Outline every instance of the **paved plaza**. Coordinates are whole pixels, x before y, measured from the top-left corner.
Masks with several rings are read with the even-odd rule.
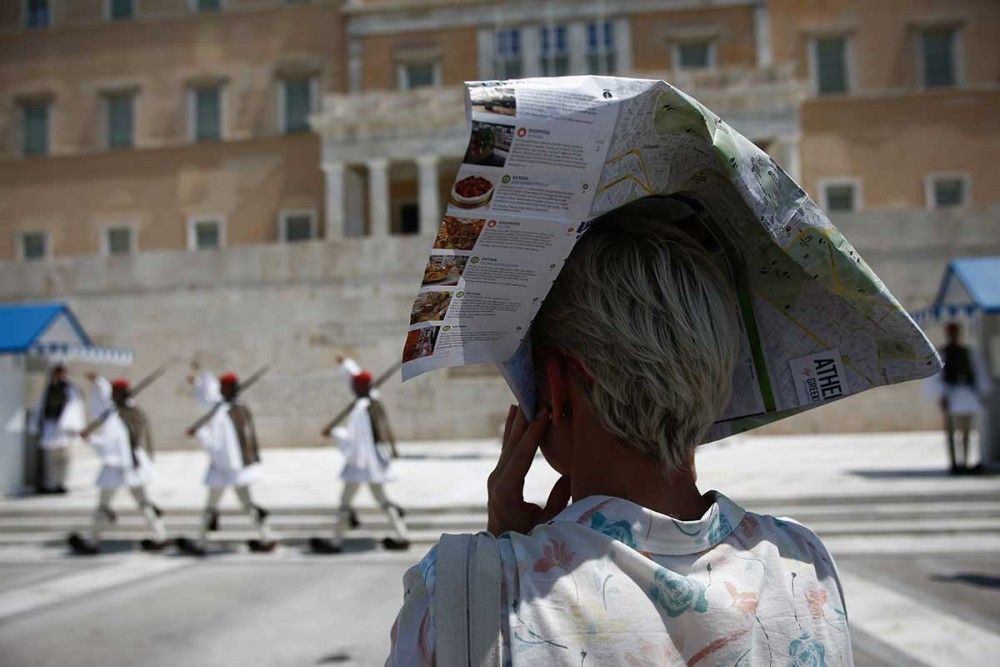
[[[439,444],[404,442],[391,497],[406,507],[416,543],[408,553],[388,553],[375,546],[386,527],[368,495],[362,493],[362,525],[343,556],[318,556],[307,553],[305,539],[331,531],[339,492],[339,455],[333,448],[264,450],[266,477],[254,492],[270,508],[283,544],[275,554],[249,554],[242,545],[251,528],[230,497],[213,556],[197,561],[168,552],[152,556],[134,550],[132,540],[141,535],[141,523],[124,495],[116,500],[120,516],[105,553],[93,558],[71,557],[62,544],[67,531],[86,527],[97,495],[91,485],[98,463],[85,449],[75,453],[69,496],[0,499],[0,665],[259,664],[266,665],[381,664],[388,648],[388,629],[402,599],[401,576],[442,532],[473,531],[485,526],[485,480],[499,451],[497,442],[465,441]],[[951,477],[944,474],[944,449],[937,433],[740,438],[705,447],[698,460],[701,487],[719,489],[751,509],[796,518],[819,532],[841,569],[859,665],[975,665],[989,663],[1000,651],[1000,480],[994,476]],[[166,510],[167,527],[175,535],[195,532],[204,492],[199,483],[206,462],[201,451],[165,452],[158,457],[159,477],[149,492]],[[543,499],[555,477],[540,458],[525,485],[528,498]]]

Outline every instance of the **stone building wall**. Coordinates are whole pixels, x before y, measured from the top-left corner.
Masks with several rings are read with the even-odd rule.
[[[185,426],[199,415],[184,378],[192,358],[215,370],[232,369],[244,375],[268,362],[273,370],[246,395],[257,414],[262,437],[267,446],[319,444],[321,423],[349,400],[348,388],[337,372],[334,356],[347,352],[377,373],[398,359],[410,307],[430,244],[427,237],[388,237],[232,248],[220,251],[188,252],[160,251],[125,257],[57,258],[45,263],[0,263],[0,301],[67,300],[97,343],[129,346],[136,351],[136,365],[128,371],[134,379],[172,356],[177,365],[141,399],[151,416],[159,446],[169,448],[193,445],[181,435]],[[837,224],[907,308],[926,305],[933,297],[946,261],[955,256],[1000,253],[1000,207],[970,212],[869,212],[836,219]],[[394,379],[383,388],[396,432],[403,439],[444,439],[494,436],[498,431],[511,395],[494,371],[484,368],[432,372],[403,385]],[[919,400],[919,382],[901,386],[876,390],[774,425],[769,430],[781,432],[919,429],[938,427],[935,408]]]

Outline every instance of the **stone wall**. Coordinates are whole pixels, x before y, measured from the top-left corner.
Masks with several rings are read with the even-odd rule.
[[[198,252],[150,252],[133,256],[65,258],[41,263],[0,263],[0,301],[66,300],[98,343],[128,346],[136,351],[136,366],[128,372],[134,378],[173,356],[177,366],[141,398],[149,413],[161,448],[189,446],[182,429],[200,413],[185,382],[188,363],[194,358],[216,371],[232,369],[244,375],[268,362],[273,370],[246,395],[258,416],[260,430],[266,446],[319,444],[320,425],[351,398],[336,370],[335,355],[348,352],[377,373],[398,359],[404,330],[430,241],[425,237],[392,237],[384,239],[363,238],[289,245],[267,245]],[[870,212],[837,219],[837,223],[906,307],[924,306],[932,299],[947,259],[957,256],[1000,253],[1000,207],[985,211],[946,213],[922,211]],[[498,431],[511,397],[496,373],[484,368],[429,373],[402,386],[395,378],[383,388],[396,431],[400,438],[439,439],[492,436]],[[781,432],[918,429],[935,428],[939,422],[933,406],[919,401],[919,382],[875,391],[772,425],[768,430]]]

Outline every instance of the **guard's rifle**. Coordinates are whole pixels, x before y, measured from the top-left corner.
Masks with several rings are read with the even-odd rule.
[[[191,425],[186,431],[188,436],[192,436],[203,426],[210,421],[221,407],[224,401],[218,401],[210,410]],[[233,397],[233,400],[243,392],[259,380],[269,369],[269,365],[264,365],[256,371],[243,382],[238,384]]]
[[[324,437],[328,436],[334,427],[350,414],[356,403],[359,398],[355,398],[329,422],[325,425],[321,432]],[[403,361],[399,361],[394,364],[374,381],[371,386],[372,390],[383,384],[391,378],[401,365]]]
[[[128,397],[133,398],[147,388],[164,374],[172,362],[168,361],[158,367],[128,390]],[[107,420],[110,415],[118,410],[118,406],[114,405],[103,410],[100,415],[87,424],[79,434],[81,438],[86,439]]]

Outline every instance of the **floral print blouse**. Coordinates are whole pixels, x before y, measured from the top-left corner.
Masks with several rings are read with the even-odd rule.
[[[595,495],[574,503],[553,520],[528,534],[506,533],[498,540],[502,570],[502,651],[504,665],[626,665],[787,665],[815,667],[853,665],[846,612],[840,583],[831,556],[813,532],[793,521],[747,512],[719,492],[709,492],[712,505],[700,520],[680,521],[619,498]],[[433,603],[436,575],[436,550],[432,548],[425,558],[404,575],[405,602],[392,629],[392,650],[386,665],[434,665]]]

